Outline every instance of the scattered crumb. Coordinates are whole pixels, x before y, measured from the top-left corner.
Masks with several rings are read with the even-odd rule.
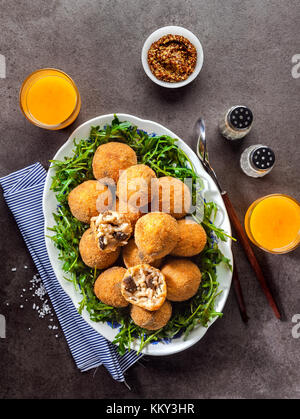
[[[15,268],[11,268],[11,271],[14,272],[18,269],[14,267]]]

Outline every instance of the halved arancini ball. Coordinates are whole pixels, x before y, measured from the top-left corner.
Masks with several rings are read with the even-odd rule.
[[[178,220],[178,224],[180,235],[179,241],[173,250],[172,249],[171,255],[175,256],[186,257],[191,257],[196,255],[202,252],[207,242],[207,237],[206,233],[204,229],[201,225],[194,221],[189,219],[181,219],[183,220]]]
[[[119,247],[127,245],[128,241],[132,234],[133,230],[132,226],[130,221],[125,215],[118,212],[110,210],[99,214],[98,216],[91,219],[91,227],[96,237],[97,243],[100,249],[107,252],[115,251]]]
[[[179,179],[170,176],[166,176],[158,179],[158,211],[165,212],[177,219],[183,218],[190,210],[192,201],[189,187]]]
[[[137,164],[137,157],[135,151],[131,147],[126,144],[117,142],[111,142],[99,146],[95,152],[92,164],[94,177],[97,179],[112,179],[116,184],[119,178],[119,172],[126,169],[131,166]]]
[[[123,298],[121,291],[121,285],[122,279],[126,271],[126,269],[122,267],[114,267],[110,268],[100,274],[96,281],[94,285],[94,290],[95,294],[100,301],[105,304],[115,307],[120,308],[128,306],[129,303]]]
[[[85,264],[91,268],[101,269],[105,269],[111,266],[115,263],[118,258],[120,254],[120,248],[112,252],[104,252],[100,250],[97,244],[96,238],[91,228],[85,231],[81,238],[79,245],[79,251],[82,259]]]
[[[167,286],[167,299],[171,301],[176,301],[178,302],[187,300],[193,297],[197,292],[199,288],[201,281],[201,273],[197,265],[191,261],[187,259],[169,259],[165,265],[163,266],[161,271],[164,275]]]
[[[131,317],[134,323],[139,326],[145,329],[150,330],[158,330],[165,326],[169,321],[171,317],[172,313],[172,306],[170,302],[166,300],[162,306],[156,311],[152,311],[146,310],[138,306],[134,305],[132,306],[130,311]]]
[[[150,311],[158,310],[161,307],[165,300],[167,291],[164,275],[157,269],[147,264],[141,264],[127,269],[122,281],[121,290],[122,294],[127,301],[133,305],[137,305]]]
[[[175,247],[180,237],[178,224],[175,218],[165,213],[160,213],[149,213],[140,218],[136,223],[135,232],[135,242],[139,250],[139,255],[142,259],[145,257],[150,257],[154,259],[162,258],[170,253]]]
[[[145,256],[143,260],[142,260],[139,255],[139,251],[135,243],[134,239],[130,239],[130,240],[127,245],[122,248],[122,253],[123,261],[126,267],[128,268],[145,263],[146,263],[154,267],[158,268],[162,265],[163,259],[153,259],[150,257]]]
[[[68,202],[72,215],[80,221],[89,224],[91,218],[98,215],[101,210],[107,209],[112,201],[112,195],[108,187],[99,183],[97,180],[89,180],[80,184],[72,190],[69,194],[68,198]]]
[[[124,202],[127,202],[135,208],[139,208],[143,207],[149,203],[152,199],[151,194],[151,180],[156,178],[156,174],[149,166],[142,164],[138,164],[127,168],[129,169],[124,170],[119,179],[117,186],[117,195],[120,200]]]

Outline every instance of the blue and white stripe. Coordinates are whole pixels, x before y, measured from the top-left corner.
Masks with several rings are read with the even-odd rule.
[[[6,202],[14,216],[23,237],[45,286],[65,336],[71,352],[77,366],[82,372],[103,365],[107,368],[114,379],[121,382],[125,381],[124,372],[140,358],[133,350],[122,357],[118,354],[114,345],[109,342],[84,321],[77,311],[71,300],[62,289],[53,271],[46,249],[44,234],[44,219],[42,205],[43,190],[46,177],[46,172],[39,162],[0,179],[0,183],[3,189]]]

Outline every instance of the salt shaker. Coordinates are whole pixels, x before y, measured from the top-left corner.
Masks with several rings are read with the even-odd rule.
[[[231,140],[237,140],[242,138],[246,136],[250,131],[252,127],[253,119],[253,113],[248,107],[239,105],[238,106],[234,106],[228,110],[222,118],[219,124],[219,128],[221,133],[226,139]]]
[[[248,176],[256,178],[264,176],[270,172],[274,166],[275,162],[275,154],[273,150],[267,146],[263,145],[252,145],[245,150],[242,154],[240,160],[240,164],[241,168],[244,172]]]

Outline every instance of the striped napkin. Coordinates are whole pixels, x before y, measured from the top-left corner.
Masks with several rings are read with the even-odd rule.
[[[82,372],[104,365],[116,381],[125,382],[124,372],[140,358],[134,350],[121,357],[117,352],[115,346],[98,333],[87,323],[81,317],[70,299],[61,287],[54,273],[47,253],[44,235],[44,219],[42,205],[43,190],[46,177],[46,171],[39,162],[15,172],[5,177],[0,178],[0,183],[3,189],[6,202],[14,216],[23,237],[45,286],[65,336],[71,352],[77,366]]]

